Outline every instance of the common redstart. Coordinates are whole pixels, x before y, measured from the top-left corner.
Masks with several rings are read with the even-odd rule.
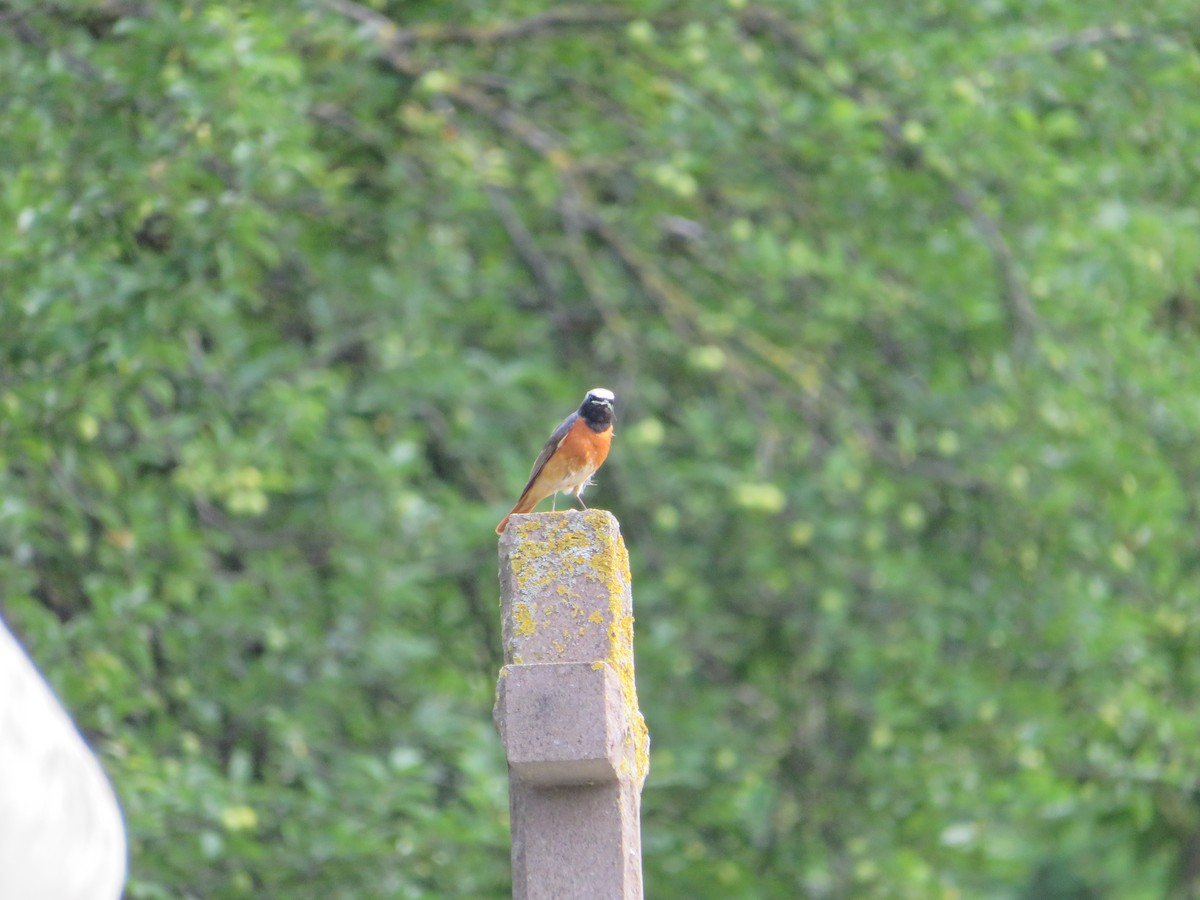
[[[609,451],[613,430],[615,395],[605,388],[594,388],[588,392],[579,409],[570,415],[555,429],[534,464],[527,484],[513,509],[497,526],[496,534],[503,533],[512,515],[530,512],[546,497],[562,492],[573,494],[582,508],[588,509],[580,497],[591,477],[605,461]]]

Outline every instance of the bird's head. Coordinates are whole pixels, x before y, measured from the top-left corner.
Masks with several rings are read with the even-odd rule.
[[[606,426],[612,422],[614,414],[615,395],[610,390],[603,388],[593,388],[587,394],[579,410],[579,415],[592,425]]]

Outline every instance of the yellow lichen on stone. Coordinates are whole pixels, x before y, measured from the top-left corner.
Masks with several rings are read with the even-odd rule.
[[[584,637],[589,625],[608,629],[607,658],[593,662],[596,669],[608,665],[617,677],[629,725],[623,764],[624,774],[642,785],[649,768],[649,736],[638,702],[634,677],[633,624],[630,595],[631,574],[627,549],[608,512],[596,510],[514,519],[509,527],[517,529],[509,566],[518,596],[528,596],[552,584],[562,607],[542,610],[544,623],[549,624],[555,616],[578,620],[578,637]],[[587,610],[573,594],[571,586],[581,578],[600,586],[608,598],[608,610]],[[517,602],[513,609],[514,633],[519,636],[533,635],[539,627],[528,604]],[[567,643],[551,641],[552,650],[561,657],[575,638],[575,628],[562,630]]]
[[[511,566],[518,589],[522,592],[556,583],[555,590],[564,597],[569,591],[559,580],[562,574],[561,563],[590,576],[590,568],[586,565],[597,550],[586,531],[572,526],[578,513],[571,512],[548,516],[543,515],[527,520],[516,520],[509,526],[515,528],[518,538],[516,551],[511,555]]]
[[[528,636],[536,633],[537,627],[531,608],[525,602],[516,602],[513,607],[512,615],[515,635],[520,636]]]
[[[603,552],[595,554],[592,560],[597,579],[608,588],[610,603],[610,635],[608,664],[617,675],[630,725],[629,740],[631,753],[627,758],[640,787],[649,769],[649,734],[637,700],[634,665],[633,638],[634,617],[628,611],[630,602],[627,593],[631,588],[631,579],[627,549],[621,536],[606,529],[597,528],[598,537],[606,545]]]

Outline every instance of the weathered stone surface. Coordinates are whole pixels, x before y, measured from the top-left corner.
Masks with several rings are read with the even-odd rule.
[[[505,666],[498,686],[496,719],[512,774],[525,782],[540,784],[581,784],[619,781],[629,723],[616,675],[606,663],[558,663],[553,664]]]
[[[628,558],[616,520],[609,512],[597,511],[515,515],[500,540],[500,575],[505,665],[498,684],[495,717],[509,763],[515,898],[555,900],[641,899],[640,791],[648,769],[649,737],[638,706],[634,679],[632,602]]]

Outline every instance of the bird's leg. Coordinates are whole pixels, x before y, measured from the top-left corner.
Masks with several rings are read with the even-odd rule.
[[[556,504],[557,492],[552,494],[552,512],[556,511]]]
[[[583,510],[589,509],[582,499],[582,491],[584,486],[580,486],[580,487],[575,494],[575,498]]]

